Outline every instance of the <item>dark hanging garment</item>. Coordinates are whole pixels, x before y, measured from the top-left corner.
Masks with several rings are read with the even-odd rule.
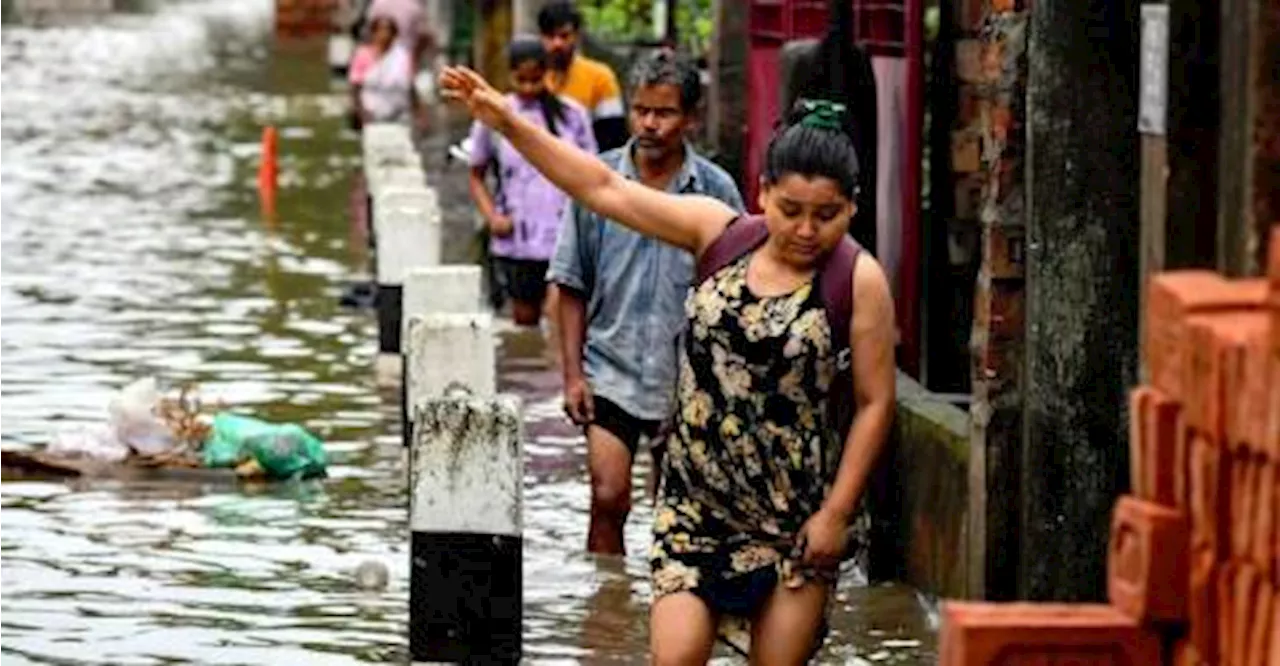
[[[845,104],[850,111],[852,126],[849,131],[854,140],[858,156],[860,188],[857,213],[850,226],[850,233],[861,246],[874,255],[876,247],[876,218],[877,142],[877,93],[871,61],[865,50],[854,43],[854,9],[852,0],[831,0],[829,28],[814,53],[812,62],[798,69],[809,74],[795,86],[796,97],[820,98]],[[789,108],[796,100],[790,99],[785,108]]]

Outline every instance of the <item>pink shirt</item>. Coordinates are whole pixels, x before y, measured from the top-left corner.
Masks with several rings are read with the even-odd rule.
[[[379,55],[372,45],[364,44],[357,47],[348,66],[348,79],[351,84],[356,85],[362,84],[369,71],[379,60]],[[410,66],[408,73],[412,78],[415,73]]]
[[[348,80],[354,86],[360,86],[360,101],[365,111],[377,121],[399,121],[404,119],[411,106],[413,81],[415,72],[409,51],[396,43],[385,53],[380,56],[372,45],[365,44],[358,47],[353,54],[348,70]]]

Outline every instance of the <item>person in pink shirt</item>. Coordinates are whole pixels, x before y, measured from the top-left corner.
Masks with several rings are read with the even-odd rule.
[[[368,7],[367,16],[372,18],[387,16],[394,21],[398,30],[397,42],[412,55],[415,73],[431,40],[425,25],[425,16],[421,0],[373,0]]]
[[[397,40],[398,27],[394,20],[386,16],[375,16],[368,25],[369,39],[353,53],[348,75],[352,91],[352,104],[361,125],[371,122],[411,122],[419,105],[414,86],[415,69],[411,52]]]

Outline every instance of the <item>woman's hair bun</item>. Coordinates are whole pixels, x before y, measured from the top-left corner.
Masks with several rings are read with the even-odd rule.
[[[824,99],[808,98],[799,98],[787,113],[784,123],[786,127],[801,126],[840,132],[848,134],[852,123],[852,118],[848,109],[845,104]]]

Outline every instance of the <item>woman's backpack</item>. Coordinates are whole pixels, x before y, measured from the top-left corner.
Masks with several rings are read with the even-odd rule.
[[[824,258],[818,268],[817,279],[821,296],[831,328],[833,347],[837,355],[837,373],[829,392],[829,410],[834,417],[842,447],[847,437],[855,411],[852,372],[852,356],[849,335],[853,309],[852,273],[862,247],[846,234],[839,245]],[[768,237],[768,230],[763,215],[738,216],[704,251],[697,261],[695,288],[718,271],[759,247]]]

